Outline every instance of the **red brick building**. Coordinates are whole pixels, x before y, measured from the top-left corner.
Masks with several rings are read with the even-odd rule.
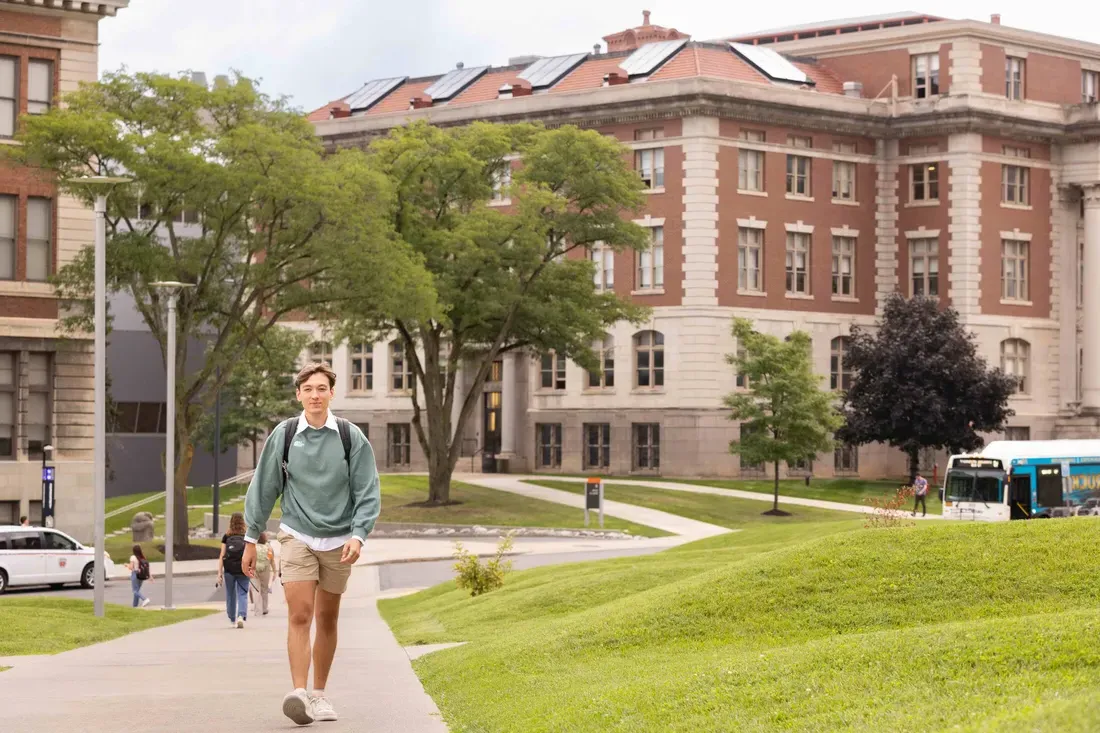
[[[638,329],[621,323],[604,340],[618,373],[612,386],[592,381],[576,364],[510,355],[486,390],[484,411],[464,435],[470,450],[496,442],[513,469],[737,475],[750,470],[726,451],[739,426],[728,422],[720,398],[740,386],[723,357],[737,348],[728,331],[732,316],[750,317],[760,329],[780,336],[800,328],[812,335],[815,365],[829,388],[842,388],[851,375],[844,367],[845,335],[853,323],[870,325],[890,292],[933,294],[959,311],[987,359],[1020,376],[1010,433],[1034,438],[1097,435],[1100,409],[1100,289],[1083,287],[1100,268],[1100,45],[1000,25],[906,14],[823,23],[705,41],[650,23],[647,12],[643,25],[605,37],[608,51],[545,59],[526,57],[502,66],[466,66],[432,77],[377,80],[311,114],[319,134],[331,146],[362,145],[394,126],[422,118],[444,126],[479,120],[578,124],[616,137],[633,150],[634,163],[650,188],[644,224],[653,229],[653,253],[591,256],[598,262],[597,284],[654,307],[652,322]],[[389,466],[419,465],[400,359],[386,344],[338,345],[333,353],[345,382],[336,410],[370,427]],[[818,457],[813,474],[900,474],[903,464],[895,452],[874,446]]]

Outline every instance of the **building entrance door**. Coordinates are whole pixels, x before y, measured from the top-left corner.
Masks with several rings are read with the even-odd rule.
[[[500,452],[502,443],[501,422],[501,412],[502,396],[500,391],[491,391],[485,393],[483,397],[483,460],[482,468],[483,472],[496,473],[496,457]]]

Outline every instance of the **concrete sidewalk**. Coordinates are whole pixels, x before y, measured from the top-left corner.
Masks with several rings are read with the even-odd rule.
[[[201,619],[136,633],[119,639],[49,657],[14,658],[12,670],[0,673],[0,695],[6,702],[1,730],[7,733],[54,731],[100,733],[159,731],[207,733],[211,731],[260,732],[298,729],[281,711],[281,699],[291,686],[285,648],[286,610],[280,591],[275,591],[270,616],[250,619],[244,630],[232,629],[223,611]],[[332,733],[370,730],[379,733],[439,733],[447,730],[432,699],[424,692],[407,656],[377,612],[378,568],[356,568],[342,604],[339,647],[327,691],[341,718],[337,723],[315,723],[312,728]]]

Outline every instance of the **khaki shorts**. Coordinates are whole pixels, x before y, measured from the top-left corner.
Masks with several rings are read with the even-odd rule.
[[[280,558],[282,579],[283,583],[306,581],[317,581],[319,588],[327,592],[339,595],[345,591],[350,577],[352,566],[340,562],[343,550],[339,548],[322,552],[312,550],[308,545],[282,530],[277,536],[280,546]]]

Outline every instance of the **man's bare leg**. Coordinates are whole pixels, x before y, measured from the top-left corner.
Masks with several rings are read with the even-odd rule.
[[[325,688],[337,646],[338,624],[341,596],[318,588],[316,594],[315,612],[316,624],[316,635],[313,646],[314,690],[321,690]]]
[[[297,581],[284,583],[284,593],[288,607],[288,628],[287,647],[293,685],[295,689],[306,688],[311,658],[310,641],[310,632],[314,611],[317,581]],[[331,653],[328,660],[331,664]]]

